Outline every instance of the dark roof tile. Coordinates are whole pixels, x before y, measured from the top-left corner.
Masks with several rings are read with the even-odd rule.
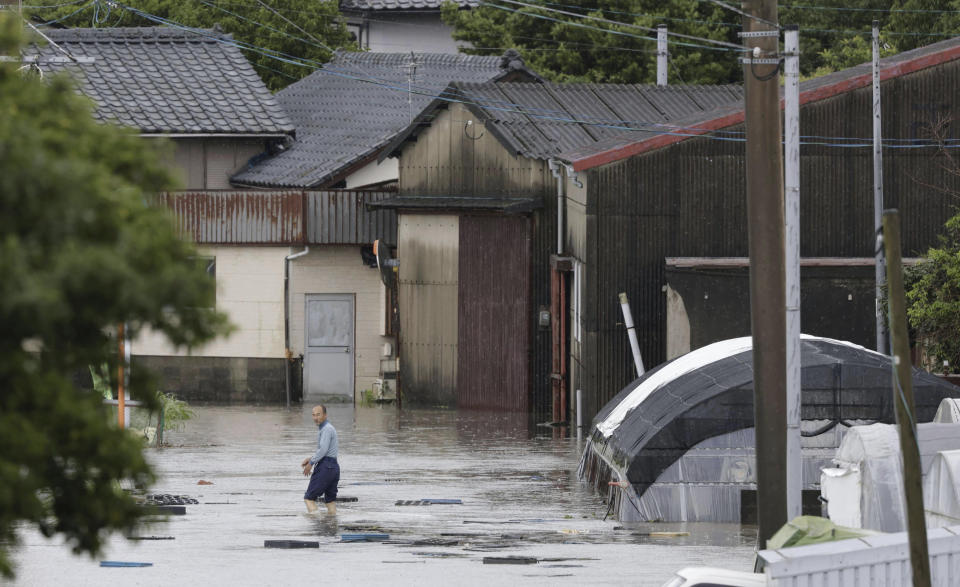
[[[162,27],[140,28],[64,29],[45,29],[43,33],[72,55],[94,57],[93,63],[49,63],[42,66],[47,70],[67,72],[77,77],[81,92],[97,103],[96,116],[102,120],[112,120],[145,132],[176,133],[256,134],[273,135],[293,133],[293,124],[238,49],[230,43],[230,37],[212,31],[192,32]],[[59,58],[63,55],[50,45],[26,48],[25,54]],[[238,95],[242,100],[226,99]]]
[[[233,183],[252,186],[301,188],[319,186],[341,174],[347,167],[374,155],[398,133],[440,92],[452,81],[485,81],[497,78],[509,71],[501,68],[502,58],[458,54],[406,53],[360,53],[338,52],[333,60],[309,76],[289,86],[277,94],[278,101],[296,125],[297,140],[285,151],[233,176]],[[536,74],[523,69],[533,80]]]

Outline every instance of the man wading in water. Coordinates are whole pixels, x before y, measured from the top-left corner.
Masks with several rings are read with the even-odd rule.
[[[329,514],[336,514],[336,506],[337,486],[340,476],[340,469],[337,461],[338,451],[338,440],[336,430],[328,421],[325,405],[318,405],[312,408],[312,418],[319,428],[317,450],[314,455],[303,460],[301,465],[303,469],[303,475],[311,477],[304,499],[308,513],[313,513],[318,510],[317,501],[322,497]],[[311,476],[311,466],[313,469]]]

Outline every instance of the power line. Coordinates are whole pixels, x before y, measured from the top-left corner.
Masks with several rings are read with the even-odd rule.
[[[559,14],[621,27],[633,28],[650,32],[657,32],[656,28],[618,21],[562,10],[550,8],[542,5],[531,4],[514,0],[497,0],[509,4],[542,10]],[[723,41],[668,31],[668,35],[673,37],[717,45],[721,47],[725,47],[729,50],[742,51],[746,50],[743,46]],[[481,0],[481,5],[488,5],[501,8],[484,0]],[[537,16],[529,13],[514,11],[526,15]],[[648,40],[656,40],[655,38],[645,37],[639,37]]]
[[[896,13],[935,14],[955,14],[960,13],[960,10],[945,10],[923,9],[862,8],[846,7],[835,7],[811,5],[781,5],[780,7],[784,9],[801,10],[826,11],[857,12]]]
[[[736,142],[745,142],[739,131],[716,131],[691,127],[678,127],[670,125],[640,121],[599,121],[573,115],[564,111],[530,108],[523,105],[496,100],[480,100],[460,92],[437,92],[429,88],[404,88],[386,80],[358,76],[325,68],[317,61],[284,54],[226,38],[221,35],[187,26],[143,11],[114,2],[113,5],[132,12],[143,18],[206,37],[221,43],[257,52],[276,60],[314,69],[329,75],[334,75],[380,86],[390,90],[420,95],[448,102],[474,105],[484,110],[516,113],[527,117],[552,121],[658,135],[664,135]],[[870,148],[873,144],[865,139],[842,137],[804,137],[812,140],[802,141],[801,144],[839,148]],[[884,148],[893,149],[941,148],[945,149],[960,148],[960,139],[949,139],[943,142],[931,141],[909,144],[885,144]],[[545,113],[564,113],[563,117],[544,114],[535,114],[538,110]],[[889,139],[889,141],[909,141],[909,139]],[[68,54],[51,41],[51,45]],[[509,107],[499,107],[491,104],[503,104]],[[842,143],[829,141],[851,141]]]

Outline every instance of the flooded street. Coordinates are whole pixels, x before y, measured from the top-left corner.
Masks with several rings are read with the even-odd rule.
[[[509,416],[433,411],[414,411],[329,405],[329,419],[340,435],[341,498],[357,498],[339,503],[338,516],[306,516],[302,498],[308,480],[300,474],[299,462],[312,453],[317,437],[308,406],[290,410],[266,407],[200,407],[183,431],[166,434],[171,447],[147,451],[160,477],[152,492],[196,497],[200,504],[187,506],[187,514],[142,529],[138,535],[174,538],[136,541],[113,535],[103,555],[94,560],[72,555],[60,540],[45,540],[36,530],[22,530],[22,546],[14,553],[19,585],[189,585],[202,581],[214,585],[380,584],[457,585],[525,584],[534,585],[660,585],[683,566],[710,565],[749,571],[753,564],[755,529],[725,524],[622,524],[607,518],[604,501],[575,478],[581,444],[575,439],[553,439],[549,428],[531,437],[522,423]],[[320,548],[290,550],[264,548],[264,540],[319,540]],[[388,533],[387,542],[342,542],[341,534]],[[534,564],[483,564],[484,557],[535,557]],[[100,568],[100,560],[154,563],[147,568]],[[654,538],[643,534],[662,530],[690,532],[686,537]],[[425,499],[462,500],[462,504],[396,505]]]

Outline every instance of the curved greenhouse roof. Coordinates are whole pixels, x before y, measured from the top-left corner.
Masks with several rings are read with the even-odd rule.
[[[599,458],[632,487],[639,498],[661,473],[701,441],[730,432],[754,427],[753,355],[751,336],[717,342],[677,358],[635,380],[610,401],[596,417],[584,461]],[[848,342],[802,335],[801,346],[802,420],[819,422],[818,429],[804,435],[817,435],[840,423],[894,422],[891,385],[893,372],[890,357]],[[916,409],[919,422],[931,421],[942,398],[960,396],[960,389],[919,369],[914,369],[913,380]]]

